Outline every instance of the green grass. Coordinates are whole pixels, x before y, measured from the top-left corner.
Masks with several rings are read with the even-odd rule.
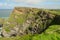
[[[11,31],[10,30],[9,27],[4,27],[4,28],[7,33]]]

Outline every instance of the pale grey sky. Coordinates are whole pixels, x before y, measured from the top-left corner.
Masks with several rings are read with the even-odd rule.
[[[31,7],[42,8],[55,9],[60,9],[60,0],[0,0],[0,9],[12,9],[17,6],[21,6],[26,7],[24,6],[28,7]]]

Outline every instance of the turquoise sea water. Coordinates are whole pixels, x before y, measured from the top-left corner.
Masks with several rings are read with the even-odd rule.
[[[0,9],[0,18],[8,18],[12,11],[12,9]]]

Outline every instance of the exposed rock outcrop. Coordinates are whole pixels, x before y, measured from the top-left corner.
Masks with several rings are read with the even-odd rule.
[[[7,37],[19,35],[32,34],[39,34],[43,32],[50,24],[54,19],[56,15],[53,14],[48,11],[40,9],[35,8],[31,8],[21,7],[16,7],[13,11],[9,18],[7,22],[5,22],[3,26],[2,33],[4,36],[5,37]]]
[[[5,20],[1,18],[0,19],[0,36],[1,38],[2,28]]]

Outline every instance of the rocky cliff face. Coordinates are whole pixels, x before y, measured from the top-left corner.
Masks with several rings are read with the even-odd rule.
[[[47,27],[48,29],[48,27],[52,21],[53,21],[56,15],[55,15],[48,11],[40,9],[34,8],[20,7],[16,7],[13,11],[8,20],[4,23],[2,31],[2,35],[5,37],[7,37],[19,35],[32,34],[39,34],[43,32]]]

